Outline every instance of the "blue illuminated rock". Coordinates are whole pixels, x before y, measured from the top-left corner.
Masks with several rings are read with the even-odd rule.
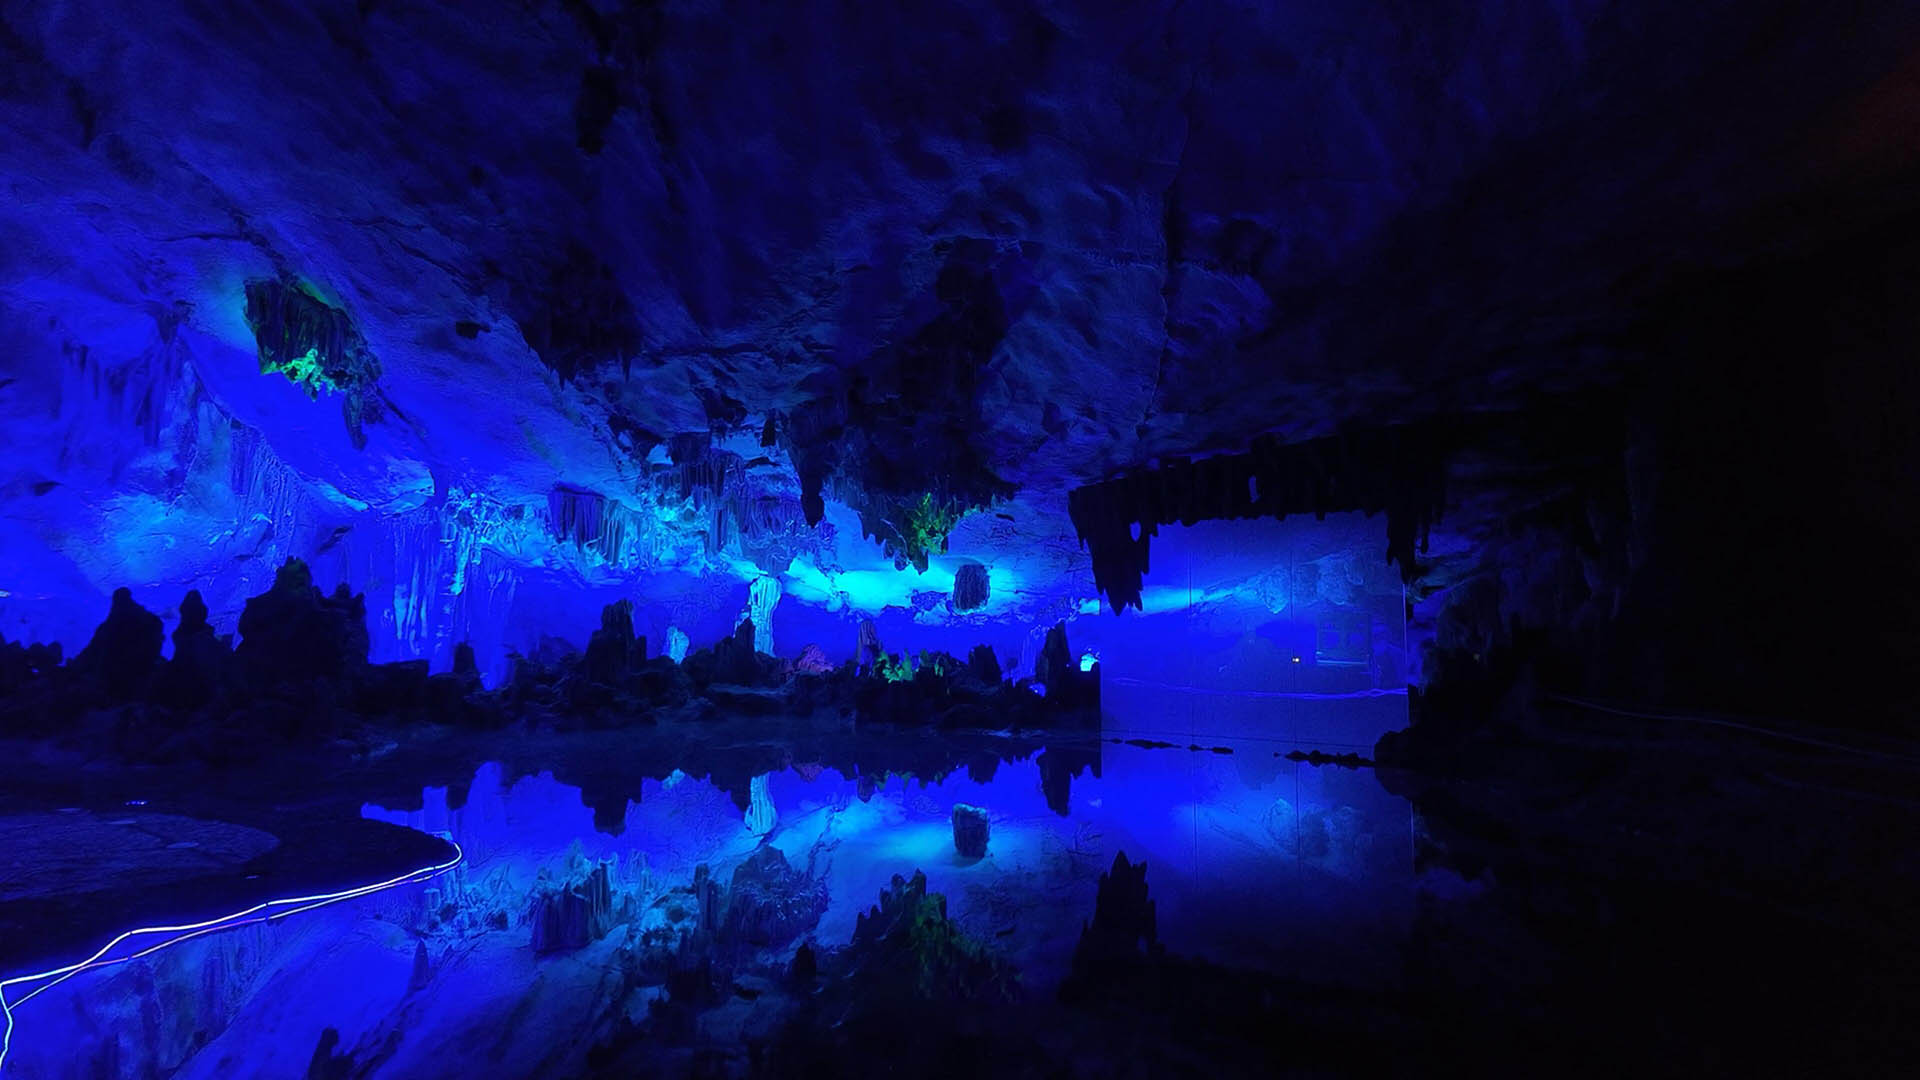
[[[614,911],[610,877],[607,864],[599,863],[582,879],[539,889],[531,900],[528,918],[531,928],[531,947],[538,954],[576,950],[601,938],[612,928]]]
[[[1018,971],[964,933],[948,915],[945,895],[928,892],[925,873],[916,869],[911,879],[895,874],[876,905],[856,917],[856,925],[848,948],[836,958],[844,968],[862,972],[854,992],[866,995],[876,1004],[892,998],[925,1001],[1010,1001],[1019,998]]]
[[[956,570],[951,600],[954,610],[962,612],[973,611],[986,606],[990,596],[990,574],[987,566],[977,563],[966,563]]]
[[[828,895],[824,885],[791,866],[777,848],[763,844],[735,869],[727,893],[726,908],[719,930],[721,941],[760,948],[784,946],[816,925],[827,904]]]
[[[870,619],[862,619],[859,625],[856,646],[856,660],[862,670],[874,670],[886,654],[876,624]]]
[[[951,820],[955,850],[964,858],[983,858],[987,852],[990,830],[989,819],[986,810],[965,804],[955,804],[951,814]]]

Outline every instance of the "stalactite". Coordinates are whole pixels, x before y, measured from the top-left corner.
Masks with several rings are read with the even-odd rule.
[[[1096,584],[1117,612],[1140,605],[1141,580],[1148,571],[1151,540],[1161,525],[1221,519],[1282,518],[1295,513],[1387,513],[1387,560],[1398,564],[1406,581],[1417,576],[1416,547],[1424,548],[1430,525],[1438,519],[1444,501],[1446,464],[1459,433],[1430,424],[1368,429],[1289,445],[1270,438],[1256,440],[1249,452],[1194,461],[1179,459],[1072,491],[1068,510],[1080,540],[1089,549]]]
[[[548,495],[547,520],[551,536],[594,556],[610,567],[626,570],[646,569],[683,560],[674,544],[673,529],[662,527],[662,523],[680,516],[672,506],[656,501],[656,493],[640,492],[641,505],[632,507],[599,493],[559,484]]]
[[[449,490],[444,505],[437,513],[442,543],[450,550],[452,558],[450,592],[458,594],[464,591],[470,571],[477,566],[483,547],[501,548],[515,554],[520,553],[524,518],[520,507],[511,507],[487,495],[456,487]]]
[[[168,329],[138,354],[122,363],[113,363],[85,344],[66,343],[62,349],[64,362],[56,415],[71,424],[72,439],[97,440],[102,430],[129,429],[138,432],[141,446],[158,447],[162,432],[171,427],[197,394],[198,383],[186,366],[183,346]]]
[[[548,494],[549,520],[556,538],[570,541],[579,547],[586,548],[593,545],[600,539],[604,518],[606,498],[598,493],[557,484]]]
[[[282,373],[316,399],[322,391],[343,395],[343,415],[354,446],[365,448],[364,422],[380,420],[382,405],[376,386],[381,372],[379,364],[347,313],[316,298],[306,287],[289,281],[258,279],[245,283],[245,319],[255,336],[261,374]]]
[[[265,530],[253,534],[257,549],[240,553],[275,566],[290,552],[288,547],[309,511],[306,481],[295,471],[283,463],[256,429],[236,424],[229,427],[229,484],[237,500],[236,519],[238,523],[262,522]]]
[[[439,563],[444,550],[438,542],[439,530],[429,522],[413,520],[388,523],[392,568],[392,632],[403,654],[415,658],[430,650],[434,603],[439,593]]]

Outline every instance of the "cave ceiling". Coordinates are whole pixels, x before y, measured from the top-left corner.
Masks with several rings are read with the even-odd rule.
[[[210,499],[196,470],[219,449],[231,483],[257,485],[261,442],[309,502],[307,548],[335,541],[363,515],[463,514],[495,549],[550,560],[515,532],[600,515],[569,538],[610,562],[699,560],[775,572],[823,542],[819,520],[877,538],[895,565],[1038,551],[1075,558],[1067,492],[1170,456],[1241,452],[1261,436],[1291,442],[1442,414],[1511,408],[1617,379],[1623,329],[1670,280],[1791,246],[1805,219],[1870,213],[1867,193],[1911,161],[1920,9],[1870,1],[1845,20],[1814,4],[1598,2],[778,4],[293,2],[68,2],[6,4],[0,21],[0,403],[8,418],[3,495],[15,568],[62,553],[92,585],[195,580],[202,545],[227,560],[277,544],[208,510],[200,534],[168,527]],[[638,509],[646,554],[611,553],[603,503]],[[131,531],[147,539],[108,559],[73,555]]]

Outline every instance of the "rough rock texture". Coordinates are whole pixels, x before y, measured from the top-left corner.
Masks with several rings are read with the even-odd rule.
[[[882,1000],[893,994],[934,1001],[1011,1000],[1019,996],[1018,972],[966,935],[947,916],[945,895],[928,893],[925,874],[916,870],[911,879],[895,874],[876,905],[857,917],[848,955],[862,991]]]
[[[828,900],[825,885],[789,865],[785,857],[773,846],[761,846],[735,869],[727,892],[726,909],[720,929],[722,941],[758,948],[785,946],[817,924]]]
[[[796,672],[805,674],[822,675],[833,671],[835,666],[827,656],[823,648],[815,643],[808,643],[793,661],[793,667]]]
[[[955,581],[952,593],[952,603],[955,610],[961,612],[976,610],[985,606],[991,595],[989,567],[978,563],[966,563],[955,571]]]
[[[1796,622],[1821,618],[1823,586],[1756,587],[1799,552],[1889,551],[1915,531],[1911,304],[1920,10],[1905,0],[1867,0],[1844,14],[1793,0],[1510,4],[1460,0],[1371,6],[1193,0],[905,5],[671,3],[262,3],[237,16],[225,5],[71,0],[9,6],[0,20],[0,461],[8,632],[76,647],[111,590],[197,587],[222,621],[288,556],[363,583],[378,659],[444,658],[470,638],[488,670],[529,641],[481,640],[529,590],[673,567],[752,578],[810,566],[814,603],[846,605],[888,565],[893,593],[944,592],[955,559],[1031,558],[1024,580],[1069,581],[1080,531],[1110,597],[1125,607],[1145,560],[1101,507],[1076,531],[1063,493],[1216,455],[1468,414],[1525,414],[1634,386],[1616,438],[1555,457],[1456,455],[1434,593],[1479,574],[1503,574],[1501,609],[1543,628],[1580,623],[1557,648],[1575,680],[1697,703],[1718,669],[1766,703],[1791,679]],[[1846,611],[1877,672],[1912,659],[1917,571],[1890,559],[1887,602]],[[1727,594],[1768,627],[1697,662],[1676,658]],[[1063,585],[1002,600],[1037,622],[1084,598]],[[1194,483],[1166,505],[1211,514],[1239,498]],[[1784,540],[1815,507],[1832,522],[1811,545]],[[1419,518],[1385,507],[1398,559]],[[1609,457],[1628,481],[1601,492],[1586,465]],[[885,547],[849,555],[856,530]]]
[[[1414,547],[1422,547],[1444,504],[1446,466],[1452,444],[1463,436],[1432,423],[1354,432],[1288,445],[1271,438],[1256,439],[1248,453],[1219,455],[1195,462],[1180,459],[1072,491],[1068,509],[1079,538],[1089,546],[1095,581],[1116,612],[1140,605],[1141,581],[1148,568],[1151,540],[1161,525],[1310,513],[1319,516],[1338,511],[1386,512],[1385,558],[1398,564],[1407,582],[1420,576]]]
[[[859,625],[856,647],[856,660],[862,670],[871,670],[880,662],[885,653],[876,625],[869,619],[863,619]]]
[[[987,813],[984,809],[964,804],[958,804],[953,807],[951,814],[954,847],[958,854],[967,858],[980,858],[986,855],[990,832],[990,825]]]
[[[614,909],[609,867],[603,863],[596,866],[581,879],[537,890],[530,901],[528,919],[531,929],[530,947],[539,954],[577,950],[603,937],[613,927]]]
[[[752,778],[749,789],[749,804],[745,812],[745,823],[748,831],[757,836],[764,836],[773,830],[778,820],[768,787],[769,778],[765,773]]]

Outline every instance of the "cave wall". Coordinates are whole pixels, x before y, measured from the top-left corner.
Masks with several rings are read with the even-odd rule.
[[[1584,399],[1586,423],[1564,439],[1475,446],[1452,465],[1448,523],[1437,530],[1432,571],[1413,588],[1412,626],[1427,683],[1477,679],[1496,667],[1502,684],[1528,670],[1540,688],[1648,705],[1746,713],[1837,726],[1911,726],[1901,712],[1912,703],[1920,571],[1904,553],[1920,526],[1920,439],[1911,420],[1920,401],[1912,360],[1920,331],[1910,298],[1920,286],[1920,220],[1905,218],[1788,247],[1757,265],[1688,276],[1618,340],[1624,377],[1614,391]]]
[[[1636,572],[1623,600],[1613,681],[1637,680],[1661,699],[1763,711],[1804,707],[1807,720],[1842,724],[1877,720],[1914,692],[1902,684],[1920,656],[1920,567],[1907,554],[1920,527],[1920,383],[1914,361],[1920,337],[1920,217],[1845,237],[1805,256],[1719,275],[1683,290],[1642,329],[1650,362],[1632,421],[1630,450],[1639,460],[1632,493],[1646,520],[1630,537]]]
[[[1905,291],[1870,234],[1912,206],[1920,8],[1876,0],[1840,16],[1803,2],[1392,4],[1379,10],[1188,0],[1117,4],[997,2],[924,13],[810,2],[742,13],[730,4],[263,2],[238,17],[214,4],[70,0],[0,10],[0,551],[0,632],[78,646],[118,585],[158,612],[200,587],[221,624],[287,555],[368,593],[376,658],[445,657],[468,637],[491,672],[505,655],[655,572],[724,578],[712,603],[665,619],[723,625],[744,582],[779,574],[789,603],[921,615],[967,560],[993,565],[988,615],[1024,632],[1089,600],[1066,492],[1171,462],[1481,415],[1619,418],[1617,440],[1553,432],[1545,449],[1488,435],[1454,457],[1432,565],[1414,583],[1416,632],[1471,654],[1510,635],[1512,615],[1553,638],[1566,685],[1705,701],[1712,671],[1761,687],[1795,666],[1790,610],[1816,622],[1835,601],[1786,537],[1805,524],[1827,557],[1908,536],[1901,404]],[[1893,671],[1904,585],[1877,612],[1861,599],[1815,667]],[[1718,610],[1769,641],[1687,661],[1670,626],[1712,634]],[[1764,474],[1842,501],[1815,523],[1775,508]],[[1784,365],[1804,375],[1763,390],[1755,373]],[[1746,537],[1731,548],[1694,538],[1730,528]]]

